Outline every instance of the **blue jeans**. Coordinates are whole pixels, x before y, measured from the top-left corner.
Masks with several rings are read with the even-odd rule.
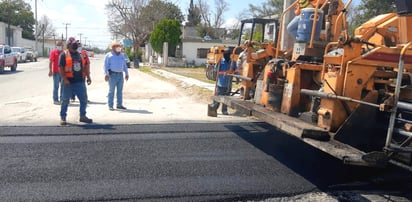
[[[60,87],[61,85],[61,75],[58,73],[53,73],[53,101],[57,102],[58,101],[62,99],[62,88]],[[60,89],[60,98],[59,95],[59,87]]]
[[[86,108],[87,104],[86,89],[85,83],[84,81],[82,82],[76,82],[72,83],[68,86],[66,86],[62,83],[63,96],[62,98],[61,109],[60,114],[61,118],[66,118],[67,114],[68,104],[69,106],[69,100],[72,96],[73,94],[77,95],[78,98],[80,103],[80,117],[85,117],[86,115]]]
[[[292,35],[295,40],[297,36],[297,34],[298,28],[300,16],[298,15],[299,16],[295,16],[289,23],[287,27],[288,32]]]
[[[108,101],[108,105],[109,107],[113,107],[114,101],[114,95],[115,89],[116,87],[117,106],[117,107],[122,106],[122,96],[123,86],[124,82],[123,73],[115,73],[113,72],[109,74],[109,86]]]

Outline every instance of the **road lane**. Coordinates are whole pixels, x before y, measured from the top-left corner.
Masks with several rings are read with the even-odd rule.
[[[78,126],[71,126],[72,135],[63,132],[62,127],[48,128],[41,134],[15,128],[15,133],[24,135],[0,137],[0,169],[0,200],[105,200],[128,199],[155,199],[170,198],[181,199],[195,197],[210,199],[239,197],[288,195],[302,193],[314,190],[315,186],[291,170],[275,159],[244,139],[249,136],[256,140],[269,137],[271,127],[263,123],[257,124],[243,123],[239,126],[230,123],[222,124],[199,123],[195,124],[166,124],[115,126],[104,133],[97,128],[87,130],[87,134]]]
[[[95,125],[91,126],[77,125],[65,127],[0,127],[1,131],[8,131],[0,139],[0,201],[10,201],[33,200],[39,201],[54,200],[162,200],[193,201],[216,200],[255,200],[276,197],[287,197],[314,191],[362,190],[366,194],[370,190],[377,190],[381,194],[405,195],[411,187],[412,174],[392,167],[387,170],[342,165],[342,162],[307,145],[295,138],[279,132],[268,124],[259,122],[219,123],[198,123],[141,124],[125,125]]]

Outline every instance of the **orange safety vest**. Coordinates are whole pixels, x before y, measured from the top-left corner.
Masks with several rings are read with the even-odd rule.
[[[64,51],[65,54],[66,64],[64,68],[64,73],[66,78],[73,78],[73,65],[72,58],[69,51],[67,50]],[[86,75],[85,60],[83,55],[81,54],[80,54],[82,62],[82,77],[84,78]]]

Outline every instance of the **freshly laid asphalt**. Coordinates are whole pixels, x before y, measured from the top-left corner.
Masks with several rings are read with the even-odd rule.
[[[298,139],[280,132],[272,126],[249,118],[220,115],[216,118],[207,117],[205,104],[199,104],[189,98],[180,97],[179,91],[169,84],[157,80],[139,71],[131,70],[131,77],[126,86],[125,101],[129,110],[107,111],[106,102],[107,85],[97,78],[103,78],[99,73],[101,58],[96,58],[93,62],[95,68],[94,83],[89,89],[92,102],[88,108],[88,114],[95,120],[93,124],[83,124],[78,122],[77,111],[78,103],[71,104],[69,126],[58,126],[58,106],[44,106],[51,97],[40,92],[32,96],[26,95],[28,89],[21,89],[24,93],[20,93],[21,99],[8,99],[0,105],[2,113],[0,132],[0,201],[133,201],[137,200],[152,201],[197,201],[218,200],[231,201],[258,200],[271,198],[277,201],[364,201],[372,195],[380,200],[411,201],[412,174],[393,167],[381,169],[342,165],[342,162],[305,144]],[[44,75],[45,61],[36,63],[24,64],[18,67],[25,71],[3,76],[9,82],[14,81],[18,84],[26,78],[41,78],[36,73]],[[154,70],[163,77],[181,80],[188,86],[197,85],[206,88],[211,86],[161,70]],[[154,81],[159,83],[153,86]]]
[[[87,125],[79,124],[62,127],[46,126],[1,127],[0,150],[0,201],[72,201],[85,200],[108,201],[121,200],[187,201],[222,200],[230,201],[237,200],[257,200],[276,197],[286,197],[309,192],[333,189],[367,188],[372,189],[383,186],[374,180],[384,181],[388,193],[402,193],[411,188],[409,183],[412,177],[401,179],[391,177],[391,172],[361,167],[343,166],[341,162],[303,143],[298,139],[279,132],[269,124],[258,122],[246,122],[242,123],[189,123],[106,125]]]

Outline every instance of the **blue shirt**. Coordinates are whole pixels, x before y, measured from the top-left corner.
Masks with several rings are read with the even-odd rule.
[[[217,85],[220,87],[228,87],[230,83],[231,81],[232,83],[232,76],[228,76],[223,74],[218,74],[218,79]],[[224,61],[226,60],[222,58],[221,62],[220,63],[220,68],[218,73],[220,72],[221,73],[228,71],[230,69],[231,61]],[[236,70],[237,66],[236,67],[236,62],[233,62],[233,71]],[[217,72],[219,63],[215,64],[215,69]]]
[[[120,53],[118,56],[113,50],[105,55],[104,64],[104,71],[105,75],[109,75],[109,70],[116,72],[125,72],[126,76],[128,76],[128,70],[125,59],[124,53]]]

